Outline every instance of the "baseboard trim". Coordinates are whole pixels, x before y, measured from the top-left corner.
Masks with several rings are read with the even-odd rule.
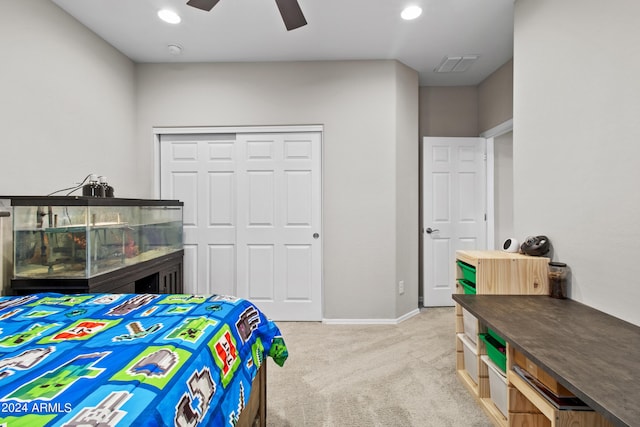
[[[412,311],[407,313],[400,317],[395,319],[323,319],[322,322],[323,324],[332,325],[338,325],[342,324],[351,325],[396,325],[420,313],[420,309],[418,307]]]

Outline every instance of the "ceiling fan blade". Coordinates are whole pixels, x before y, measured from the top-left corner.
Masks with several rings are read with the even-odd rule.
[[[288,31],[301,27],[307,24],[307,22],[305,18],[297,0],[276,0],[277,5],[285,25]]]
[[[186,4],[191,6],[202,10],[209,11],[220,1],[218,0],[189,0]]]

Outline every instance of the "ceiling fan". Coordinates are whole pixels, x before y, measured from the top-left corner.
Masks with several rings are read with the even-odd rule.
[[[285,25],[288,31],[301,27],[307,24],[307,22],[297,0],[275,0]],[[187,5],[206,11],[210,11],[220,0],[188,0]]]

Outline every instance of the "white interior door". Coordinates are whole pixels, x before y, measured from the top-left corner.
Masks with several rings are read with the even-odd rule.
[[[160,135],[160,192],[162,198],[184,200],[185,291],[189,293],[234,295],[249,299],[274,320],[322,320],[321,298],[322,250],[321,219],[321,132],[303,132],[299,133],[181,134]]]
[[[452,306],[453,302],[451,296],[455,289],[455,250],[486,249],[486,243],[486,143],[484,138],[454,138],[424,137],[423,144],[423,290],[423,306]]]

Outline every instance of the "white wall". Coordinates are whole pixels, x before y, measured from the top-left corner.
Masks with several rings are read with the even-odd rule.
[[[525,236],[520,237],[514,234],[513,201],[513,132],[509,132],[494,138],[494,232],[495,248],[502,249],[502,243],[508,238],[515,238],[522,242]]]
[[[0,68],[0,128],[2,132],[2,153],[0,157],[0,195],[42,195],[71,186],[92,172],[107,176],[114,187],[118,196],[144,196],[143,189],[136,185],[136,166],[139,162],[133,147],[135,115],[134,66],[131,61],[49,1],[45,0],[22,0],[18,1],[3,1],[0,17],[0,38],[4,45]]]
[[[313,124],[324,124],[323,157],[324,317],[330,319],[394,319],[409,311],[407,303],[399,306],[402,311],[396,313],[396,245],[407,245],[409,240],[403,235],[398,241],[399,230],[409,229],[417,239],[417,204],[407,206],[406,217],[413,216],[413,221],[399,226],[396,215],[397,169],[401,166],[417,177],[417,161],[404,166],[396,163],[397,150],[406,150],[405,145],[417,142],[417,101],[411,104],[409,93],[418,98],[417,74],[394,61],[336,61],[323,62],[208,64],[142,64],[137,67],[138,133],[142,158],[152,158],[152,126],[211,126]],[[408,294],[414,296],[413,309],[417,308],[417,258],[401,268],[409,286]],[[146,164],[142,176],[147,178],[147,191],[153,191],[152,164]],[[414,117],[397,122],[396,111],[400,108]],[[407,104],[415,106],[415,111],[407,111]]]
[[[395,162],[396,174],[396,196],[395,200],[396,218],[396,286],[399,281],[404,281],[405,293],[396,297],[396,312],[398,316],[416,309],[418,305],[419,289],[418,269],[419,262],[419,167],[418,106],[419,102],[418,77],[415,71],[399,63],[396,63],[397,74],[398,78],[396,86],[396,158]],[[394,288],[397,296],[398,288]]]
[[[418,287],[417,234],[417,137],[417,73],[395,61],[357,61],[241,64],[154,64],[136,65],[47,0],[6,1],[0,20],[0,37],[7,45],[0,71],[0,116],[3,132],[3,152],[0,158],[0,194],[42,195],[74,184],[91,172],[107,175],[118,197],[154,197],[152,128],[156,126],[182,126],[324,124],[324,292],[325,318],[395,319],[416,308]],[[397,295],[397,280],[405,280],[405,296]]]
[[[573,273],[570,296],[577,300],[640,326],[640,262],[640,214],[640,162],[640,57],[638,53],[640,2],[633,0],[606,2],[598,0],[519,0],[515,5],[514,76],[514,171],[515,227],[518,235],[547,234],[555,247],[555,259],[568,263]]]

